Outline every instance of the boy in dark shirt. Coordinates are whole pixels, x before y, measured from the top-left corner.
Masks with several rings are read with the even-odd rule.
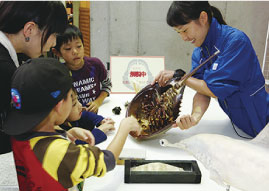
[[[103,102],[103,101],[109,94],[111,90],[112,85],[106,69],[103,63],[97,58],[84,56],[84,52],[83,37],[81,32],[76,26],[72,25],[68,25],[68,26],[64,33],[57,36],[56,47],[52,50],[57,56],[62,57],[65,61],[65,65],[71,70],[72,74],[73,81],[73,85],[78,95],[78,99],[83,106],[87,107],[87,110],[93,112],[97,113],[98,109]]]

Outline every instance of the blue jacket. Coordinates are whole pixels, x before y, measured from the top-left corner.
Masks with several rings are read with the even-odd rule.
[[[95,145],[96,145],[106,140],[107,138],[106,134],[104,132],[97,128],[95,128],[95,126],[98,127],[103,119],[105,119],[100,115],[98,115],[95,113],[87,111],[83,111],[82,114],[81,118],[77,121],[71,122],[72,126],[75,127],[79,127],[90,130],[95,138]],[[76,142],[77,144],[79,143],[77,142]],[[83,142],[80,143],[83,144]]]
[[[72,127],[62,124],[61,126],[64,130],[68,130],[72,128],[73,127],[79,127],[85,129],[90,130],[95,138],[95,145],[96,145],[106,140],[107,138],[106,134],[102,131],[99,129],[94,127],[96,126],[98,127],[103,119],[105,119],[100,115],[98,115],[92,112],[84,111],[83,110],[81,118],[77,121],[70,122],[71,126]],[[84,141],[76,140],[76,144],[85,144],[85,142]]]
[[[214,17],[205,40],[201,46],[194,49],[192,57],[192,69],[196,68],[202,62],[216,51],[216,47],[221,52],[203,67],[197,71],[194,77],[205,81],[208,87],[218,98],[219,105],[235,125],[249,135],[255,137],[265,126],[269,120],[269,95],[265,90],[265,81],[256,54],[248,37],[241,31],[226,25],[220,25]]]

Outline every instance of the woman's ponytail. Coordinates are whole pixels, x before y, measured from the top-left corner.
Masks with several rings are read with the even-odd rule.
[[[227,25],[223,18],[222,14],[221,13],[218,8],[215,7],[210,5],[208,1],[174,1],[171,5],[168,11],[167,16],[167,23],[172,27],[180,25],[184,25],[192,21],[192,20],[196,20],[199,19],[201,12],[204,11],[207,13],[209,22],[211,23],[212,21],[212,17],[215,17],[220,24],[222,24]]]
[[[227,25],[227,24],[223,18],[223,17],[219,9],[213,6],[210,6],[212,13],[213,17],[215,17],[220,24],[222,24]]]

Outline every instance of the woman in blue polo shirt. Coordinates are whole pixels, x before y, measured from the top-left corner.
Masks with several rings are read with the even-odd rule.
[[[219,105],[235,125],[249,135],[255,137],[265,126],[269,120],[269,96],[265,90],[265,81],[256,54],[248,37],[241,31],[231,27],[226,24],[219,10],[211,5],[206,1],[175,1],[170,7],[167,16],[167,23],[177,31],[182,39],[191,43],[196,47],[193,52],[192,57],[192,69],[194,69],[211,55],[219,49],[220,53],[205,65],[197,71],[195,75],[186,81],[186,85],[196,91],[193,101],[193,109],[191,114],[178,117],[175,125],[183,129],[187,129],[197,124],[200,120],[207,109],[210,102],[210,97],[218,98]],[[154,80],[162,86],[178,72],[172,71],[162,71]]]

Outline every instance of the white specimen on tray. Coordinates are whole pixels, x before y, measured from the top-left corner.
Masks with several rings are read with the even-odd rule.
[[[198,134],[173,144],[164,139],[160,140],[160,145],[167,147],[174,147],[182,149],[189,152],[209,170],[210,174],[210,178],[217,182],[219,184],[229,189],[229,185],[244,191],[264,191],[269,189],[269,122],[266,127],[253,139],[251,141],[241,140],[237,140],[223,135],[213,134]]]
[[[153,162],[151,163],[145,164],[137,166],[131,168],[131,171],[159,171],[157,172],[164,171],[171,171],[169,172],[173,171],[182,172],[185,170],[182,168],[171,165],[159,162]]]

